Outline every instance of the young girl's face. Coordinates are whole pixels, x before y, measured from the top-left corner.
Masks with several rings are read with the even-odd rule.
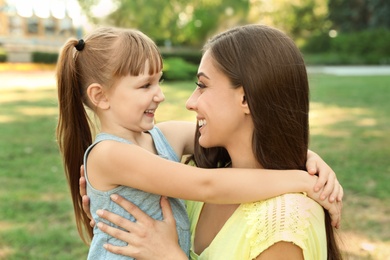
[[[237,144],[237,140],[245,140],[242,136],[248,134],[244,129],[247,131],[245,114],[243,110],[243,91],[242,87],[234,88],[226,75],[225,75],[213,65],[212,58],[207,50],[202,59],[198,71],[198,86],[187,101],[186,106],[188,110],[194,110],[197,114],[197,118],[199,126],[200,135],[199,142],[201,146],[206,148],[220,146],[227,148],[232,145]]]
[[[164,101],[165,98],[160,87],[160,80],[162,76],[162,71],[152,75],[148,74],[149,67],[146,65],[144,72],[137,76],[131,76],[129,75],[121,78],[113,88],[109,90],[108,99],[109,97],[111,124],[116,128],[116,132],[121,130],[129,130],[137,132],[140,132],[152,129],[154,125],[154,119],[155,112],[160,102]]]

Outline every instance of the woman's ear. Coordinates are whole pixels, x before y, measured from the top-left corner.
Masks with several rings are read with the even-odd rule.
[[[239,95],[241,103],[241,107],[242,107],[244,113],[248,115],[250,114],[250,112],[246,97],[245,92],[242,86],[238,88]]]
[[[92,104],[96,107],[98,107],[102,109],[108,109],[110,106],[109,101],[104,90],[104,89],[100,84],[96,83],[92,83],[92,84],[88,86],[87,90],[87,94]]]

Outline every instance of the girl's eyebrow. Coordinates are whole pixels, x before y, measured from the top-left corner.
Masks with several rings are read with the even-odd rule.
[[[197,75],[197,79],[198,78],[202,76],[208,79],[210,79],[205,73],[201,72],[200,71]]]

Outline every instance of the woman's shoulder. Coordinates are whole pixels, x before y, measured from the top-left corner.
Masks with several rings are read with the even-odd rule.
[[[321,206],[316,202],[304,194],[300,193],[288,193],[265,200],[249,203],[243,204],[243,208],[247,216],[260,217],[265,217],[266,220],[271,221],[271,220],[276,221],[288,221],[292,219],[304,220],[313,216],[318,215],[323,215],[323,210]]]
[[[280,241],[287,241],[292,242],[300,247],[305,251],[308,247],[308,240],[315,233],[323,233],[324,227],[324,212],[321,206],[314,201],[303,194],[299,193],[289,193],[266,200],[250,203],[243,204],[243,209],[248,227],[248,239],[252,241],[254,255],[255,257],[272,245]],[[319,243],[319,240],[314,243]]]

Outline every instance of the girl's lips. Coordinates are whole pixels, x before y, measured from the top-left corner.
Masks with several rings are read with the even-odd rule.
[[[146,110],[145,110],[144,114],[149,117],[154,117],[154,116],[156,109],[148,109]]]

